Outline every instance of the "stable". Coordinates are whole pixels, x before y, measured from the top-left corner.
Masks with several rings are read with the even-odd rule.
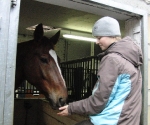
[[[147,98],[148,74],[148,29],[147,31],[148,24],[147,20],[148,16],[146,11],[139,9],[133,8],[133,7],[121,4],[111,1],[88,0],[70,0],[54,0],[38,0],[36,1],[44,2],[48,4],[51,4],[64,7],[82,11],[102,16],[111,16],[115,18],[124,22],[124,35],[128,35],[137,40],[138,43],[141,47],[143,52],[144,58],[144,64],[142,68],[143,82],[143,107],[142,120],[142,125],[147,125],[147,111],[148,105],[147,107],[148,101],[147,103],[148,97]],[[18,31],[19,20],[20,0],[13,0],[11,1],[0,1],[0,42],[1,40],[0,47],[0,52],[1,56],[0,69],[1,74],[0,77],[1,82],[0,87],[0,100],[1,104],[0,113],[0,125],[12,125],[13,123],[14,98],[14,87],[16,56],[16,51]],[[92,47],[91,51],[93,51],[95,47]],[[93,46],[92,43],[91,46]]]

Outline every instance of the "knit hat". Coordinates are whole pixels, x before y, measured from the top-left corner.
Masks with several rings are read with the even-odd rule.
[[[118,22],[117,20],[111,17],[105,16],[107,17],[104,17],[100,19],[97,21],[96,22],[93,27],[92,32],[93,36],[121,36],[119,23]]]

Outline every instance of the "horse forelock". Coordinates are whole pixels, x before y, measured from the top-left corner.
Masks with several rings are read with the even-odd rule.
[[[40,39],[39,44],[42,48],[43,45],[43,48],[49,48],[49,50],[52,49],[54,49],[54,46],[53,41],[49,41],[51,40],[46,37],[44,36]]]

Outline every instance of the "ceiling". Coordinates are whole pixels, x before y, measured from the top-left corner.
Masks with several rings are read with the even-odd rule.
[[[43,23],[43,25],[45,25],[57,28],[61,28],[61,35],[66,33],[71,34],[85,36],[92,37],[91,32],[93,24],[101,17],[105,15],[112,16],[112,14],[114,18],[118,19],[121,25],[124,24],[123,21],[130,18],[134,15],[126,14],[126,12],[120,12],[120,10],[117,10],[111,7],[107,7],[102,5],[93,4],[93,3],[89,5],[86,3],[88,0],[41,0],[21,0],[20,14],[19,19],[19,34],[28,35],[32,35],[34,31],[30,31],[25,28],[41,23]],[[56,31],[57,30],[45,33],[46,36],[51,37]],[[38,2],[41,1],[43,2]]]
[[[30,0],[21,0],[20,14],[19,21],[19,34],[28,35],[32,35],[34,31],[30,31],[26,29],[27,27],[35,25],[41,23],[43,23],[43,25],[51,26],[57,28],[61,28],[62,33],[68,33],[70,34],[77,33],[77,32],[82,34],[82,33],[86,35],[86,34],[91,36],[91,30],[93,25],[96,20],[100,18],[100,16],[92,14],[85,12],[67,8],[55,5],[43,3],[41,2]],[[48,36],[50,36],[55,33],[52,32],[47,32],[46,35]],[[56,32],[55,30],[54,32]]]

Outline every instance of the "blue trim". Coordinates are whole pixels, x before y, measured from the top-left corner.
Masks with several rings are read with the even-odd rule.
[[[92,95],[94,95],[95,91],[98,89],[99,85],[99,81],[98,80],[92,92]]]
[[[91,122],[95,125],[117,125],[122,109],[124,104],[125,100],[129,94],[131,90],[131,84],[130,75],[128,74],[122,74],[120,75],[119,75],[112,90],[111,94],[104,110],[100,113],[95,115],[91,115],[90,118],[91,118]]]

